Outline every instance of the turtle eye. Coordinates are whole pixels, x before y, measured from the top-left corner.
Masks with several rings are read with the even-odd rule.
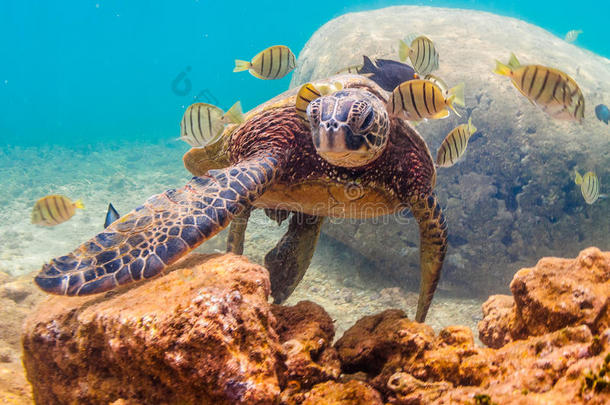
[[[373,120],[375,115],[374,110],[371,109],[367,116],[366,117],[363,121],[360,127],[361,130],[363,130],[369,127]]]

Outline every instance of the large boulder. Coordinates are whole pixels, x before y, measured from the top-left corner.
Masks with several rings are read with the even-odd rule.
[[[599,334],[610,327],[610,252],[603,252],[593,247],[583,250],[576,259],[553,258],[542,258],[535,267],[522,269],[516,273],[510,287],[514,297],[499,295],[490,297],[483,305],[484,318],[479,324],[479,339],[488,346],[498,348],[511,341],[539,335],[560,329],[570,325],[587,325],[593,334]]]
[[[532,265],[541,256],[573,256],[586,246],[608,247],[610,230],[609,199],[601,199],[592,205],[586,205],[573,179],[573,170],[585,171],[594,170],[602,182],[602,193],[610,176],[609,128],[594,117],[594,106],[600,103],[610,103],[610,61],[558,38],[538,27],[519,20],[478,11],[409,6],[403,6],[343,15],[328,22],[313,35],[299,55],[298,66],[293,75],[292,86],[331,75],[341,68],[362,62],[362,55],[380,58],[397,59],[399,39],[411,33],[422,33],[433,39],[440,54],[440,68],[436,73],[451,85],[465,81],[466,109],[461,109],[462,119],[453,114],[448,119],[428,121],[417,126],[434,155],[445,136],[451,129],[471,117],[478,131],[471,139],[465,156],[456,166],[438,169],[437,192],[444,207],[449,229],[449,247],[441,281],[467,285],[469,293],[487,294],[504,292],[517,268]],[[405,226],[405,219],[387,218],[363,221],[331,221],[323,228],[325,232],[373,260],[381,271],[401,282],[415,284],[418,279],[418,230],[414,220]],[[554,120],[533,105],[514,88],[509,79],[492,73],[496,59],[506,62],[512,50],[523,64],[542,64],[562,69],[579,83],[586,99],[585,124]]]

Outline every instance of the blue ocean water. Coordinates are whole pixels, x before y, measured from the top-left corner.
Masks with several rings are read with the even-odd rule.
[[[610,45],[607,34],[608,6],[599,1],[583,1],[576,3],[564,1],[376,1],[343,1],[309,0],[305,2],[250,1],[216,2],[204,0],[161,1],[77,0],[57,2],[42,2],[30,0],[3,0],[0,4],[0,138],[2,145],[61,145],[75,147],[92,144],[136,140],[142,142],[175,139],[179,134],[179,122],[184,109],[195,100],[211,102],[227,110],[238,98],[247,110],[288,88],[290,75],[281,80],[267,81],[257,80],[247,73],[233,74],[234,58],[249,59],[262,49],[274,44],[287,44],[297,55],[308,39],[322,24],[346,12],[367,10],[393,5],[426,5],[483,10],[519,18],[538,25],[561,37],[570,29],[581,29],[585,32],[578,40],[578,45],[610,58]]]

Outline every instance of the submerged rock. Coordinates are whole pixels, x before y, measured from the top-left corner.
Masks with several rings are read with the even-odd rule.
[[[154,403],[219,404],[347,404],[526,404],[604,404],[610,402],[610,326],[607,322],[610,253],[589,247],[574,260],[545,258],[535,268],[518,271],[512,284],[516,298],[495,295],[485,305],[482,339],[497,348],[476,347],[471,329],[463,326],[447,326],[436,334],[430,326],[411,321],[402,310],[392,309],[360,319],[333,345],[334,322],[320,305],[305,300],[291,307],[268,304],[270,280],[267,270],[236,255],[191,255],[172,267],[168,275],[105,295],[78,298],[48,297],[28,319],[23,334],[24,363],[37,403],[95,403],[132,404]]]
[[[0,404],[32,404],[32,390],[24,374],[21,359],[21,338],[22,325],[26,317],[44,296],[34,285],[31,275],[14,278],[4,273],[0,273]]]
[[[576,259],[550,258],[542,258],[535,267],[522,269],[516,274],[511,284],[511,289],[514,298],[507,296],[492,296],[483,306],[485,316],[479,324],[479,338],[490,347],[500,347],[511,341],[544,334],[572,325],[587,325],[593,334],[599,334],[610,327],[610,252],[602,252],[596,248],[589,248],[582,251]]]
[[[528,295],[522,294],[515,304],[504,296],[494,296],[485,304],[487,316],[482,323],[486,327],[481,339],[492,343],[497,349],[475,347],[471,330],[460,326],[447,327],[436,335],[424,325],[410,321],[402,311],[392,310],[361,319],[335,344],[345,373],[365,373],[365,380],[378,390],[390,404],[446,404],[465,403],[530,404],[604,404],[610,402],[610,381],[606,375],[610,367],[610,327],[605,321],[610,293],[607,289],[610,265],[610,252],[600,252],[596,247],[583,250],[576,260],[543,258],[535,269],[523,269],[517,273],[511,287],[519,292],[526,290]],[[521,334],[518,339],[509,332],[521,323]],[[590,311],[578,312],[579,302],[590,302],[586,306]],[[591,292],[588,300],[582,301],[582,289]],[[495,335],[492,330],[495,325],[502,331]],[[508,309],[521,312],[511,315]]]
[[[285,379],[293,387],[298,386],[300,390],[311,388],[314,384],[337,378],[340,373],[341,366],[335,349],[332,345],[334,334],[334,328],[332,320],[322,307],[309,301],[302,301],[293,307],[288,306],[272,305],[272,311],[277,320],[276,330],[279,335],[285,357],[284,363],[286,368]]]
[[[610,158],[607,126],[595,118],[593,110],[596,104],[610,102],[610,61],[567,42],[538,27],[519,20],[478,11],[410,6],[403,6],[343,15],[328,22],[313,35],[299,55],[291,86],[330,75],[344,67],[362,62],[362,55],[398,60],[398,40],[412,33],[425,34],[433,40],[440,55],[440,69],[434,73],[451,85],[464,81],[467,108],[460,110],[462,119],[453,114],[448,119],[427,121],[416,127],[434,154],[448,132],[471,117],[478,130],[470,140],[466,154],[456,166],[439,170],[436,190],[445,209],[450,243],[443,272],[443,280],[466,287],[470,294],[504,293],[516,269],[530,265],[541,257],[573,255],[586,246],[607,246],[610,232],[609,199],[599,200],[593,205],[586,204],[573,180],[573,170],[595,170],[602,183],[602,192],[608,188],[603,179],[610,179]],[[372,260],[379,271],[405,284],[416,286],[419,271],[418,230],[414,219],[385,217],[363,221],[336,220],[324,227],[324,231]],[[584,125],[554,120],[534,106],[515,89],[508,78],[494,75],[495,59],[506,62],[512,50],[523,64],[543,64],[561,69],[577,81],[587,99]]]
[[[280,393],[281,347],[273,327],[275,321],[267,302],[270,287],[267,270],[235,255],[213,256],[191,255],[174,267],[175,271],[134,288],[100,296],[79,298],[49,297],[26,322],[23,339],[24,363],[37,403],[110,403],[118,400],[154,403],[268,404],[274,402]]]

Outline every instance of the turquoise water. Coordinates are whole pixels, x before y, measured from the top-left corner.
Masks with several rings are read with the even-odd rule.
[[[179,136],[178,124],[185,107],[197,99],[217,104],[226,110],[239,98],[246,110],[283,91],[289,85],[290,75],[281,80],[267,81],[256,80],[247,73],[232,73],[234,58],[249,59],[259,51],[272,44],[287,44],[297,55],[308,39],[322,24],[344,13],[405,4],[477,9],[519,18],[538,25],[561,37],[571,28],[585,30],[576,44],[606,57],[610,57],[610,44],[607,33],[608,6],[600,6],[604,2],[582,1],[577,4],[565,1],[510,2],[492,1],[329,1],[311,0],[304,2],[248,1],[221,2],[199,1],[114,1],[100,0],[49,2],[6,0],[0,2],[0,135],[3,145],[61,145],[78,148],[97,143],[120,142],[132,140],[158,142]]]

